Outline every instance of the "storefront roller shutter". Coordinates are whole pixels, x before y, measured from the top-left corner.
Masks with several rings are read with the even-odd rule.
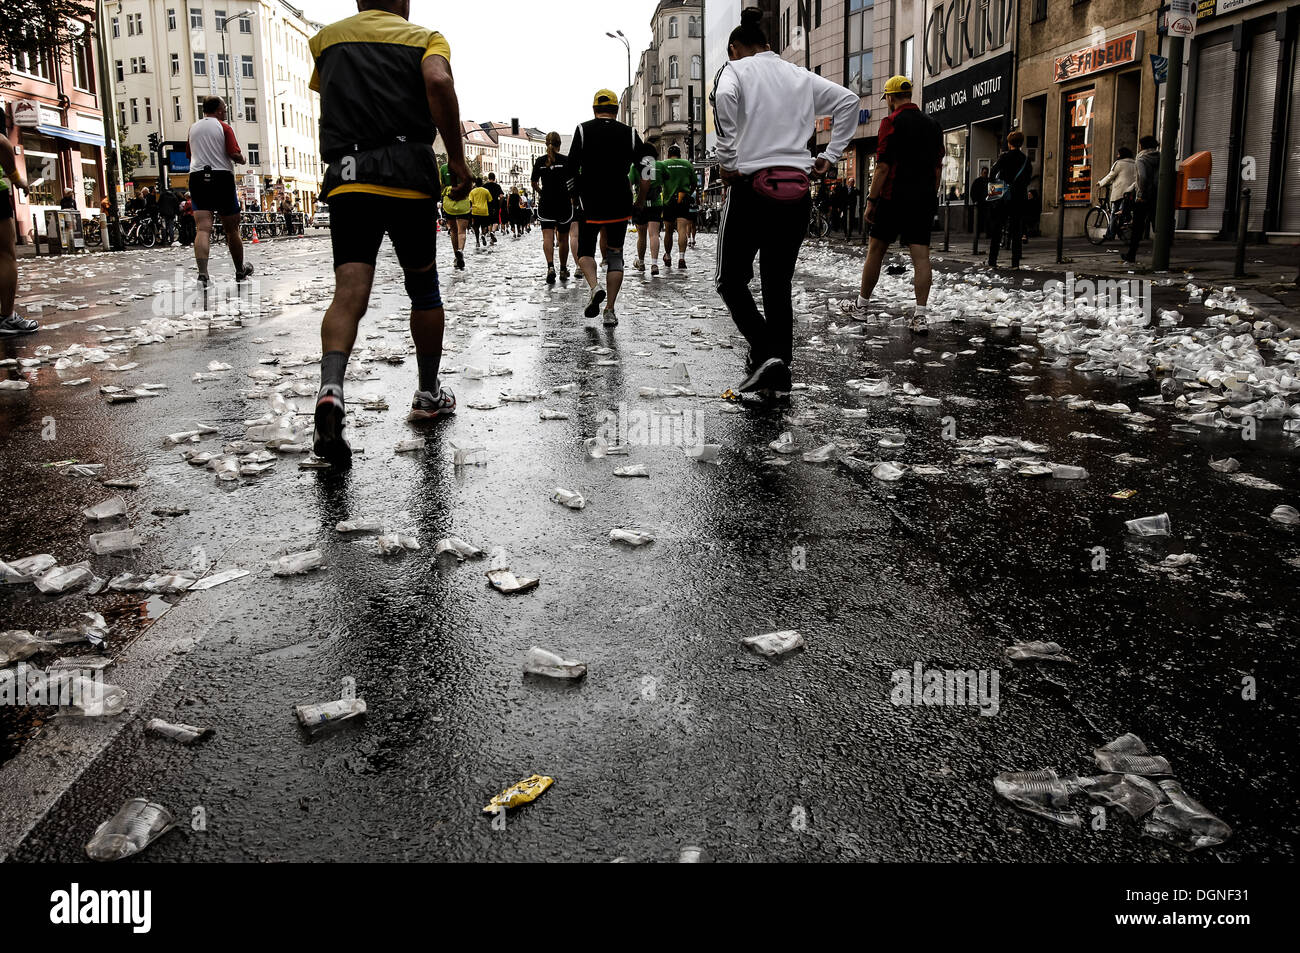
[[[1229,154],[1230,124],[1233,118],[1232,107],[1234,55],[1230,39],[1226,38],[1220,42],[1205,46],[1200,51],[1194,90],[1195,103],[1191,141],[1192,145],[1187,154],[1204,151],[1212,152],[1212,172],[1210,183],[1209,208],[1202,210],[1193,210],[1188,213],[1189,229],[1219,232],[1222,226]]]
[[[1248,231],[1260,231],[1263,227],[1267,184],[1269,180],[1269,156],[1273,125],[1272,121],[1276,89],[1277,62],[1279,49],[1275,33],[1270,31],[1256,36],[1252,41],[1248,81],[1245,131],[1243,141],[1243,157],[1254,157],[1256,176],[1253,182],[1242,181],[1242,186],[1251,189],[1251,198]]]
[[[1300,70],[1293,67],[1291,82],[1291,93],[1285,173],[1283,184],[1280,225],[1283,232],[1300,232]]]

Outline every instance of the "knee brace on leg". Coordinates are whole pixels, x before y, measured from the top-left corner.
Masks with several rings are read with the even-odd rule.
[[[429,310],[438,308],[442,306],[436,269],[432,267],[424,271],[405,273],[405,289],[410,299],[412,310]]]
[[[620,248],[609,248],[607,255],[607,270],[610,272],[624,272],[624,261],[623,250]]]

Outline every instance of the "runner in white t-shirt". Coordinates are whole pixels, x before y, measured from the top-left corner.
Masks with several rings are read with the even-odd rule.
[[[205,98],[203,105],[204,116],[190,128],[187,143],[187,153],[190,159],[190,191],[193,203],[196,232],[194,246],[200,281],[206,284],[208,280],[208,262],[214,213],[222,218],[226,239],[235,268],[236,280],[241,282],[253,273],[253,266],[245,264],[240,229],[240,209],[233,171],[235,164],[244,164],[245,160],[232,128],[226,122],[226,105],[220,97]]]

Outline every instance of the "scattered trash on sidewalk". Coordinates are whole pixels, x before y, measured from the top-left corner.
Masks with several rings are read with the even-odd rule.
[[[1151,755],[1142,740],[1132,733],[1126,733],[1107,744],[1094,750],[1094,757],[1099,766],[1106,772],[1147,776],[1172,775],[1173,771],[1168,761],[1162,757]]]
[[[999,773],[994,779],[994,788],[997,794],[1022,810],[1069,828],[1078,829],[1082,828],[1082,818],[1075,812],[1069,809],[1069,797],[1077,787],[1077,779],[1062,780],[1051,768],[1036,771]]]
[[[131,528],[90,535],[89,540],[89,548],[94,555],[108,555],[135,550],[141,547],[143,541]]]
[[[583,509],[586,505],[586,501],[580,493],[563,488],[556,487],[553,492],[551,499],[570,509],[577,510]]]
[[[145,729],[148,734],[173,740],[185,745],[190,745],[209,736],[213,733],[213,728],[200,728],[180,723],[170,723],[158,718],[152,718],[146,724]]]
[[[190,591],[200,591],[210,589],[228,582],[250,575],[250,571],[239,569],[229,569],[204,578],[190,587]]]
[[[1130,534],[1142,537],[1170,536],[1171,528],[1171,522],[1167,512],[1158,515],[1126,521],[1125,526]]]
[[[309,730],[320,728],[327,725],[353,719],[367,714],[367,703],[362,699],[342,699],[328,702],[298,705],[294,706],[294,712],[301,726]]]
[[[447,553],[453,554],[460,561],[482,557],[483,551],[457,537],[447,537],[435,544],[435,556],[440,556]]]
[[[1300,524],[1300,511],[1293,507],[1288,505],[1280,505],[1273,510],[1271,514],[1271,519],[1280,523],[1288,525],[1293,525]]]
[[[537,774],[534,774],[511,786],[492,798],[488,805],[484,807],[483,812],[495,815],[500,811],[515,808],[534,801],[554,783],[554,778]]]
[[[85,846],[85,850],[90,859],[102,862],[116,861],[140,853],[175,826],[175,820],[169,811],[161,805],[142,798],[136,798],[127,801],[114,816],[100,825]]]
[[[105,520],[126,515],[127,507],[125,500],[120,496],[113,496],[93,506],[83,509],[83,514],[87,519],[96,521]]]
[[[503,594],[520,594],[536,589],[541,579],[534,577],[518,577],[507,567],[496,567],[488,570],[486,574],[490,585]]]
[[[640,547],[654,542],[656,537],[652,533],[642,530],[633,531],[617,528],[613,528],[610,533],[610,541],[624,543],[634,547]]]
[[[770,657],[780,656],[805,646],[805,641],[800,632],[793,630],[784,630],[775,632],[743,637],[741,641],[743,646],[758,654]]]
[[[1056,642],[1032,641],[1023,643],[1016,643],[1006,648],[1004,652],[1007,658],[1013,661],[1043,661],[1071,663],[1075,661],[1064,653],[1063,648]]]
[[[528,674],[558,679],[574,680],[583,678],[587,672],[586,664],[574,661],[566,660],[556,654],[533,645],[529,650],[524,663],[524,672]]]
[[[282,556],[270,564],[274,575],[279,576],[288,576],[306,573],[322,566],[322,555],[319,550],[315,549]]]

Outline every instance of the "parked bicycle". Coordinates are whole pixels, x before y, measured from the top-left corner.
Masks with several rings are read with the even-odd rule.
[[[1084,222],[1084,230],[1086,236],[1093,245],[1100,245],[1112,238],[1125,240],[1125,233],[1130,224],[1131,213],[1125,203],[1118,214],[1113,211],[1108,188],[1097,203],[1088,209]]]
[[[808,233],[809,237],[816,239],[825,239],[831,231],[830,216],[814,205],[810,214]]]
[[[97,216],[83,221],[83,237],[87,247],[102,245],[102,226],[100,218]]]
[[[124,222],[123,239],[127,246],[137,245],[147,248],[153,248],[157,243],[160,230],[158,222],[153,217],[137,216]]]

